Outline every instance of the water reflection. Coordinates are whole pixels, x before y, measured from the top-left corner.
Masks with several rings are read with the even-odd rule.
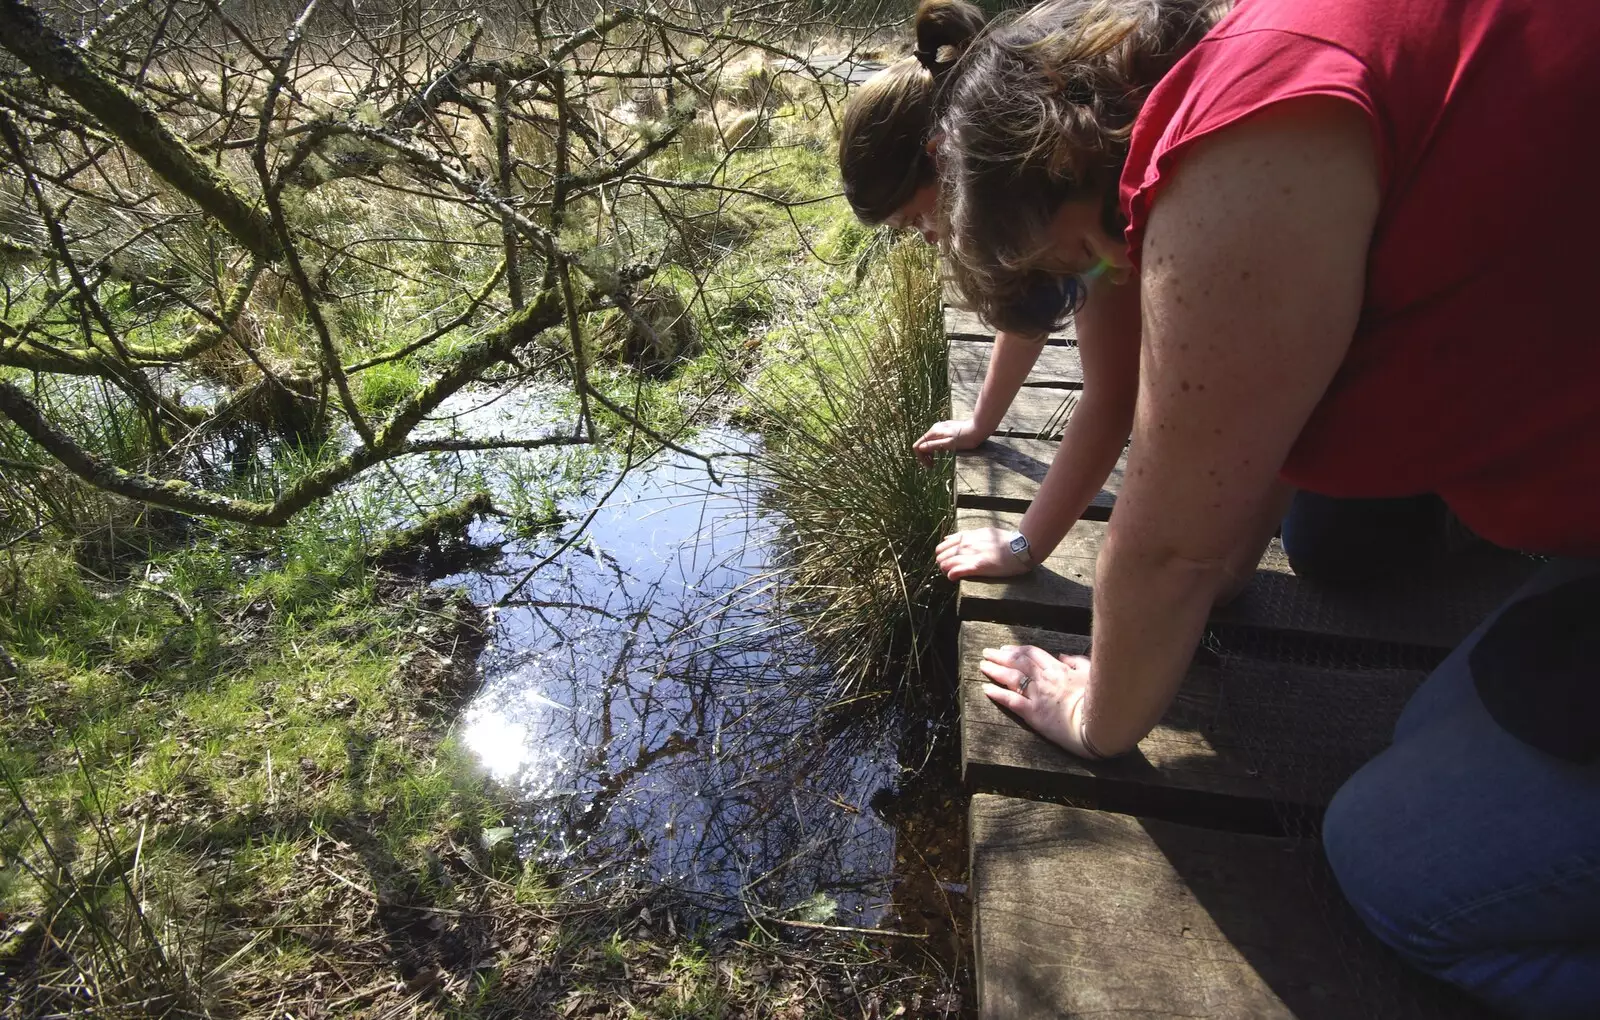
[[[328,501],[328,524],[379,535],[486,488],[497,506],[513,510],[549,489],[576,494],[560,501],[567,518],[542,537],[524,538],[498,517],[477,522],[472,536],[479,554],[436,583],[463,586],[481,606],[500,606],[479,664],[484,683],[459,720],[459,735],[491,775],[517,795],[525,810],[514,821],[525,853],[607,879],[637,879],[677,887],[709,911],[774,913],[809,908],[789,916],[861,927],[885,922],[928,939],[896,944],[964,969],[964,810],[953,761],[926,770],[932,732],[925,718],[891,724],[861,703],[833,712],[823,703],[830,678],[797,632],[772,610],[764,580],[784,522],[754,511],[761,493],[736,467],[758,439],[729,429],[697,435],[694,448],[726,454],[726,484],[712,484],[702,462],[669,452],[625,472],[604,456],[565,451],[447,454],[402,459],[365,473]],[[521,384],[457,392],[418,429],[417,437],[529,437],[570,429],[574,411],[563,387]],[[257,468],[271,459],[304,456],[288,444],[225,436],[197,453],[198,461]],[[584,538],[567,549],[559,543],[593,510]],[[551,560],[519,586],[533,565]]]
[[[826,741],[817,734],[827,677],[794,630],[771,612],[760,579],[770,566],[765,555],[782,521],[749,512],[754,495],[745,481],[713,485],[699,461],[667,453],[624,477],[581,541],[536,574],[497,614],[495,633],[481,660],[485,684],[462,718],[461,735],[495,777],[518,791],[530,810],[522,829],[532,854],[559,858],[578,850],[616,863],[611,871],[679,886],[710,903],[753,903],[780,910],[825,894],[841,908],[840,924],[870,924],[888,902],[894,832],[868,805],[874,793],[895,784],[900,772],[893,745],[878,726],[838,727]],[[512,541],[493,571],[460,574],[440,583],[465,585],[480,605],[494,603],[555,546],[553,541]],[[696,445],[738,453],[756,440],[736,432],[703,435]],[[477,538],[502,541],[491,523]]]

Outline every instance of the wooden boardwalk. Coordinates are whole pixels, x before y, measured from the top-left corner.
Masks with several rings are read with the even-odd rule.
[[[1276,545],[1263,558],[1256,579],[1240,598],[1217,614],[1176,703],[1133,755],[1093,764],[1056,750],[983,696],[978,665],[983,647],[1029,642],[1058,653],[1087,651],[1095,561],[1121,478],[1120,466],[1061,547],[1026,578],[962,583],[959,600],[963,768],[974,795],[969,819],[979,1014],[997,1020],[1067,1017],[1366,1018],[1476,1017],[1484,1015],[1450,989],[1411,973],[1354,920],[1323,863],[1316,837],[1321,811],[1342,780],[1386,745],[1394,719],[1429,669],[1532,571],[1528,560],[1480,547],[1459,551],[1429,570],[1359,590],[1332,590],[1296,579]],[[959,527],[1014,525],[1033,497],[1084,380],[1070,330],[1054,336],[993,440],[958,457],[954,484]],[[993,340],[969,315],[946,314],[953,413],[969,415],[983,378]]]

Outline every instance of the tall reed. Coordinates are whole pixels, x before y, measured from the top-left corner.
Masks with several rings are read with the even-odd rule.
[[[878,699],[916,691],[897,682],[920,674],[933,648],[934,627],[954,593],[935,567],[934,550],[953,518],[950,467],[922,468],[911,454],[911,445],[931,423],[948,415],[947,352],[940,309],[940,288],[933,251],[917,240],[895,244],[861,284],[883,295],[865,303],[875,309],[870,321],[825,327],[798,344],[781,369],[762,373],[754,401],[767,439],[753,469],[766,488],[765,505],[784,519],[776,570],[770,579],[776,602],[800,627],[832,670],[833,700]]]

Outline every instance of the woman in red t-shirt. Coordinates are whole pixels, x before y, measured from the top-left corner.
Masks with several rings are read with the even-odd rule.
[[[1048,331],[1072,319],[1084,379],[1055,457],[1015,531],[978,527],[947,536],[936,551],[938,566],[951,580],[1024,574],[1059,546],[1111,473],[1126,446],[1137,390],[1139,311],[1137,282],[1107,271],[1124,246],[1109,235],[1090,279],[1041,272],[1015,285],[1012,299],[987,309],[995,334],[992,354],[970,418],[936,422],[913,445],[914,456],[930,467],[936,454],[974,449],[996,430],[1041,351]],[[841,184],[852,210],[865,223],[918,231],[929,243],[938,244],[940,228],[937,169],[939,95],[947,91],[960,55],[983,30],[987,16],[966,0],[921,0],[914,22],[915,51],[874,74],[853,94],[845,108],[838,147]],[[1300,491],[1280,525],[1284,549],[1296,575],[1334,583],[1376,582],[1444,549],[1446,536],[1444,505],[1433,495],[1396,499],[1334,499]],[[1251,550],[1241,548],[1237,589],[1256,566]],[[1197,27],[1212,25],[1227,12],[1219,7],[1205,13]]]
[[[1600,264],[1600,191],[1587,183],[1600,152],[1593,129],[1600,93],[1600,6],[1576,0],[1243,0],[1211,28],[1215,5],[1194,0],[1052,0],[987,31],[963,56],[940,123],[947,251],[963,296],[990,314],[1005,308],[1031,273],[1085,273],[1112,238],[1124,238],[1119,267],[1137,277],[1141,297],[1140,386],[1128,467],[1096,573],[1093,656],[1057,660],[1034,648],[987,651],[988,695],[1071,752],[1094,757],[1131,750],[1162,715],[1180,683],[1231,561],[1269,535],[1286,484],[1341,499],[1438,494],[1471,529],[1500,544],[1556,557],[1529,587],[1491,616],[1429,679],[1398,722],[1394,745],[1354,776],[1328,809],[1324,839],[1340,883],[1371,928],[1415,963],[1509,1011],[1532,1016],[1600,1016],[1600,546],[1600,355],[1588,293]]]

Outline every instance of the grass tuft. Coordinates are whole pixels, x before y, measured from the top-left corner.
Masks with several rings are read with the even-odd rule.
[[[753,470],[771,488],[767,503],[786,520],[774,590],[780,602],[832,667],[835,701],[877,698],[894,692],[897,681],[917,676],[929,661],[936,622],[947,608],[954,591],[935,568],[934,549],[951,524],[953,512],[949,468],[923,469],[910,453],[913,440],[948,412],[947,356],[940,314],[940,293],[933,251],[918,241],[904,241],[893,247],[866,285],[881,298],[877,320],[864,326],[823,323],[770,364],[756,385],[753,410],[768,437]]]

